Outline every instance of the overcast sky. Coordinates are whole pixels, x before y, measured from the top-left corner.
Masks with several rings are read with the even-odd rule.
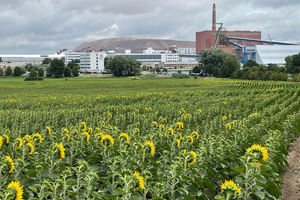
[[[0,54],[53,54],[56,50],[65,48],[71,50],[82,43],[107,38],[136,36],[140,37],[163,38],[195,41],[195,31],[211,30],[212,12],[212,4],[216,2],[217,12],[217,22],[223,22],[226,30],[257,30],[262,31],[262,39],[268,39],[268,33],[275,41],[300,41],[300,0],[294,0],[232,0],[228,1],[222,0],[184,0],[106,0],[0,0]]]

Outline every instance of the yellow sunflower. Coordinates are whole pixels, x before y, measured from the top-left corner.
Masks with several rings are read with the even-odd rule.
[[[10,156],[6,156],[6,160],[10,163],[10,168],[9,172],[12,172],[14,170],[14,166],[15,164],[13,160]]]
[[[97,133],[100,133],[100,131],[99,127],[94,128],[97,130]]]
[[[118,138],[119,140],[123,137],[125,137],[127,143],[128,142],[129,142],[130,139],[128,135],[129,134],[123,133],[122,132]]]
[[[166,131],[170,134],[169,135],[173,136],[174,134],[174,130],[171,128],[170,128]]]
[[[154,127],[157,128],[158,127],[158,123],[155,121],[154,121],[150,124]]]
[[[241,188],[237,187],[236,183],[235,183],[231,180],[227,181],[226,179],[225,182],[220,186],[223,194],[224,193],[225,193],[227,197],[225,198],[228,199],[232,199],[230,198],[233,194],[234,195],[234,199],[235,198],[240,195],[241,195]]]
[[[222,120],[226,120],[227,118],[228,117],[224,116],[223,115]]]
[[[104,128],[105,124],[105,121],[102,121],[102,125]]]
[[[90,136],[88,132],[84,132],[81,134],[86,136],[86,140],[88,143]]]
[[[160,130],[165,130],[165,126],[163,125],[161,125],[159,126]]]
[[[193,158],[191,162],[188,163],[188,166],[192,165],[196,163],[197,157],[196,153],[194,151],[190,151],[190,154],[192,154]]]
[[[6,139],[6,144],[10,143],[9,142],[9,138],[7,134],[3,134],[3,135]]]
[[[39,138],[39,143],[41,143],[43,139],[41,135],[42,134],[36,133],[32,136],[33,140],[36,136],[37,137]]]
[[[86,129],[86,123],[84,121],[80,123],[82,124],[80,125],[83,125],[82,131],[84,132]]]
[[[151,150],[150,152],[153,156],[155,152],[155,150],[154,143],[148,140],[147,142],[146,140],[145,146],[149,146]]]
[[[12,181],[8,186],[7,189],[13,188],[15,193],[15,200],[22,200],[23,196],[23,187],[21,187],[21,185],[18,181],[16,182]]]
[[[175,122],[176,129],[179,130],[181,129],[181,125],[182,123],[181,122],[177,122],[176,124]]]
[[[196,138],[194,139],[199,139],[199,133],[195,131],[193,133],[192,131],[192,136],[195,135],[196,135]]]
[[[112,114],[110,112],[109,114],[109,119],[113,118],[112,117]]]
[[[193,142],[193,137],[191,136],[187,136],[185,137],[190,139],[189,145],[190,144],[194,143]]]
[[[51,134],[51,128],[48,126],[46,127],[48,131],[48,134]]]
[[[64,128],[64,131],[67,133],[65,134],[69,134],[69,130],[66,128]]]
[[[34,151],[34,144],[33,146],[32,142],[28,142],[27,145],[28,147],[29,145],[30,150],[29,154],[31,155]]]
[[[66,141],[69,141],[70,139],[70,137],[68,133],[66,134],[67,138]]]
[[[58,144],[57,142],[54,147],[53,148],[53,149],[57,147],[59,148],[60,154],[60,159],[61,161],[64,157],[65,159],[65,149],[62,143]]]
[[[141,176],[140,175],[137,171],[136,173],[135,171],[134,176],[138,179],[139,183],[139,187],[136,189],[141,188],[139,189],[144,189],[144,178]]]
[[[113,146],[114,142],[114,138],[113,140],[112,136],[108,135],[103,135],[102,138],[101,142],[102,142],[103,147],[107,148],[108,147]]]
[[[93,133],[93,129],[91,127],[88,129],[88,133],[91,134]]]
[[[0,148],[2,146],[3,142],[3,138],[4,137],[0,136]]]
[[[99,135],[100,137],[101,135],[100,142],[103,135],[101,132],[97,133],[95,136],[96,140],[97,140]]]
[[[179,139],[175,140],[177,141],[177,147],[181,146],[180,145],[180,140]]]
[[[250,148],[246,149],[246,150],[253,160],[261,160],[261,159],[265,161],[268,159],[268,152],[266,148],[261,146],[262,145],[253,144]]]
[[[19,142],[18,146],[21,147],[22,147],[23,142],[22,138],[18,137],[20,138],[15,139],[18,141],[19,141]]]
[[[229,131],[231,128],[231,126],[228,122],[227,124],[226,122],[225,127],[228,127]]]

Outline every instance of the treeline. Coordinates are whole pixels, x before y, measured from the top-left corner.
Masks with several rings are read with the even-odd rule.
[[[286,65],[284,67],[280,67],[275,64],[261,65],[256,62],[252,60],[248,60],[242,67],[237,57],[220,49],[212,53],[211,51],[207,51],[203,53],[200,61],[198,66],[193,68],[192,73],[198,73],[202,72],[204,76],[206,75],[223,78],[241,79],[256,80],[263,80],[286,81],[291,73],[293,81],[300,81],[300,53],[285,58]]]
[[[12,67],[0,68],[0,76],[20,76],[26,73],[26,72],[30,72],[29,76],[33,77],[37,76],[42,78],[45,74],[46,71],[46,77],[52,77],[56,78],[65,77],[72,77],[70,76],[77,77],[79,74],[79,65],[80,61],[78,60],[73,60],[69,63],[66,66],[63,59],[58,59],[56,58],[52,60],[49,58],[45,58],[42,63],[43,64],[38,64],[26,63],[25,67],[21,67],[17,66],[13,68]]]

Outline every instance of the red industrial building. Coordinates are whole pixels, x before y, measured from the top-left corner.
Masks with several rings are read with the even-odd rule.
[[[215,41],[218,33],[216,19],[216,8],[214,3],[213,6],[212,26],[212,30],[208,30],[199,32],[196,32],[196,53],[200,55],[202,51],[212,50]],[[216,45],[216,49],[222,49],[227,52],[229,53],[236,54],[236,47],[232,45],[227,43],[227,36],[242,38],[246,38],[253,39],[261,40],[261,32],[259,31],[233,31],[221,30],[221,32],[219,38]],[[244,41],[239,43],[241,45],[245,45],[248,43]],[[259,44],[252,41],[252,45],[254,45]]]

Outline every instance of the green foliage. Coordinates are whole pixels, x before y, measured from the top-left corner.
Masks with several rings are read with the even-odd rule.
[[[60,59],[59,59],[56,58],[52,60],[50,64],[50,69],[49,69],[51,76],[56,77],[54,78],[58,78],[62,77],[64,72],[65,66],[64,62]]]
[[[13,76],[21,76],[23,73],[24,72],[21,68],[21,67],[16,66],[14,69],[13,74]]]
[[[1,195],[6,195],[6,188],[11,180],[19,181],[24,190],[23,199],[161,199],[165,200],[178,199],[214,199],[216,194],[218,200],[226,195],[219,186],[226,180],[233,180],[241,191],[237,199],[278,199],[281,191],[277,188],[281,182],[281,175],[287,166],[287,146],[298,137],[300,129],[300,84],[293,82],[286,82],[213,79],[202,80],[186,79],[142,79],[137,81],[127,78],[115,78],[100,78],[52,79],[46,79],[38,83],[24,83],[23,79],[7,78],[0,78],[1,95],[0,114],[1,121],[0,128],[2,140],[0,163],[1,168],[0,191]],[[265,161],[260,159],[260,153],[246,151],[254,144],[259,144],[266,148],[269,157]],[[9,172],[10,166],[5,157],[10,155],[15,163],[13,171]],[[103,139],[104,135],[113,138],[114,144],[109,147],[110,141]],[[64,159],[57,145],[62,143],[64,151]],[[138,181],[142,178],[144,184],[142,190]],[[156,150],[151,154],[151,143]],[[39,133],[43,140],[38,138],[34,133]],[[129,138],[123,137],[121,133],[127,133]],[[17,138],[23,139],[20,147]],[[31,155],[31,148],[29,144],[35,146]],[[10,137],[8,141],[4,134]]]
[[[3,68],[0,68],[0,76],[3,76],[4,74]]]
[[[41,81],[44,79],[42,77],[36,76],[28,76],[30,77],[26,77],[25,80],[26,81]]]
[[[33,68],[31,68],[29,76],[32,77],[36,77],[37,75],[37,73],[35,69]]]
[[[257,62],[251,59],[247,60],[247,62],[243,65],[243,69],[244,68],[251,67],[249,68],[256,66],[258,67],[259,65]]]
[[[114,74],[114,76],[133,76],[140,75],[140,67],[141,63],[138,61],[132,58],[126,58],[120,55],[117,55],[110,59],[108,59],[106,68]]]
[[[5,76],[12,76],[13,75],[12,68],[11,67],[7,67],[5,71]]]
[[[2,58],[0,56],[0,62],[2,62]]]
[[[77,66],[79,67],[80,63],[80,60],[76,59],[74,60],[70,60],[72,61],[68,63],[67,66],[68,67],[69,67],[72,71],[74,67]]]
[[[64,71],[64,76],[67,77],[71,77],[71,69],[67,66]]]
[[[158,74],[160,71],[161,71],[159,67],[156,67],[155,70]]]
[[[74,66],[72,70],[72,73],[73,77],[78,77],[79,75],[79,66]]]
[[[38,70],[38,74],[36,74],[40,77],[43,77],[44,75],[44,70],[41,66]]]
[[[200,67],[203,71],[204,74],[208,74],[211,76],[227,78],[229,77],[236,71],[240,68],[240,65],[238,60],[237,57],[220,49],[219,49],[214,52],[214,54],[210,51],[206,51],[202,54],[201,59],[199,62],[200,63]]]
[[[172,75],[172,78],[184,79],[185,78],[190,78],[190,76],[185,74],[180,73]]]
[[[193,73],[200,73],[201,71],[201,67],[199,66],[195,66],[192,70]]]
[[[285,59],[287,70],[288,73],[295,74],[300,73],[300,53],[290,56],[287,56]]]
[[[168,71],[168,69],[167,68],[163,68],[163,72],[167,73]]]
[[[50,64],[51,62],[51,58],[45,58],[42,62],[42,64]]]

